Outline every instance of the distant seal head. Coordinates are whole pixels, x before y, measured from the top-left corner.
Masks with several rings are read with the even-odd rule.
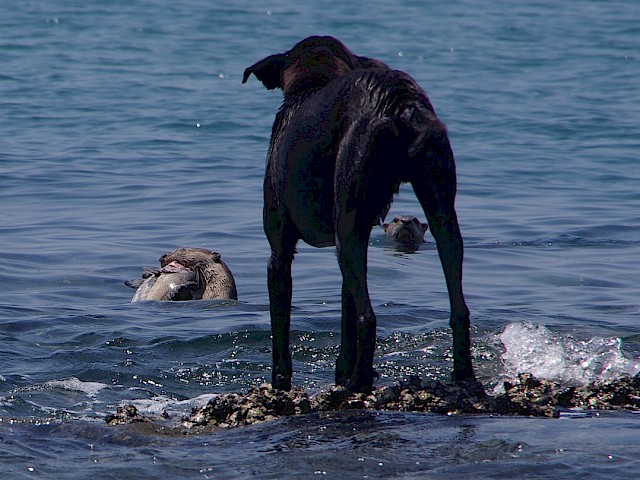
[[[382,227],[386,235],[399,243],[405,249],[413,251],[417,250],[421,244],[425,242],[425,233],[428,229],[428,225],[419,221],[415,216],[405,215],[400,215],[395,217],[391,223],[384,223]]]
[[[125,282],[126,285],[137,289],[131,301],[136,302],[146,300],[177,301],[205,299],[230,299],[237,300],[237,290],[233,275],[227,266],[222,260],[220,254],[203,248],[180,248],[159,257],[160,269],[145,267],[142,278]]]

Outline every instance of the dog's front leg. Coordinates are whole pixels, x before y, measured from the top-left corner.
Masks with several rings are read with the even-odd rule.
[[[268,285],[270,305],[272,340],[272,384],[274,388],[287,391],[291,389],[292,369],[292,364],[290,350],[290,320],[292,289],[291,266],[291,260],[281,259],[273,251],[268,263]]]
[[[291,267],[298,238],[286,212],[274,205],[270,194],[271,190],[265,187],[264,229],[271,248],[271,254],[267,268],[267,279],[269,296],[272,338],[272,384],[274,388],[287,391],[291,389],[292,371],[292,363],[290,349],[290,322],[292,291],[292,284]]]

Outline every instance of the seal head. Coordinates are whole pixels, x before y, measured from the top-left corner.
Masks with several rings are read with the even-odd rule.
[[[174,301],[208,299],[230,299],[237,300],[237,290],[233,275],[227,266],[222,260],[220,253],[201,248],[180,248],[161,256],[159,260],[161,268],[145,268],[141,279],[132,280],[124,283],[128,286],[137,289],[131,301],[134,302],[146,300]]]

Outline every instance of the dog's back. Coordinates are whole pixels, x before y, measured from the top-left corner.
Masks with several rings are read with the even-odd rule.
[[[357,187],[367,200],[362,204],[367,206],[372,224],[377,224],[387,215],[393,195],[401,182],[410,181],[417,165],[430,161],[426,156],[434,153],[434,144],[445,142],[444,151],[448,148],[445,127],[437,118],[431,104],[426,95],[410,76],[402,72],[383,68],[358,69],[333,80],[321,90],[287,93],[274,123],[265,178],[266,192],[274,197],[273,202],[285,206],[295,223],[303,240],[312,245],[325,246],[334,244],[334,207],[336,190]],[[356,178],[359,174],[365,175],[351,186],[348,178]],[[370,168],[362,171],[365,156]],[[336,176],[336,169],[344,173]]]

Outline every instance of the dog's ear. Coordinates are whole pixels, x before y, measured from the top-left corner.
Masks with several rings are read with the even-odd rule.
[[[249,77],[252,73],[263,83],[266,88],[270,90],[278,88],[282,88],[281,75],[283,69],[285,65],[285,54],[274,54],[263,59],[251,66],[245,69],[243,77],[242,83],[246,83]]]
[[[345,75],[358,68],[369,69],[388,68],[387,64],[371,58],[358,56],[354,54],[338,40],[332,37],[311,36],[301,41],[287,52],[269,56],[247,68],[244,72],[242,83],[246,82],[252,73],[262,82],[268,90],[281,88],[285,94],[294,91],[306,91],[324,87],[335,78]]]
[[[424,234],[428,229],[428,223],[421,223],[421,227]]]

